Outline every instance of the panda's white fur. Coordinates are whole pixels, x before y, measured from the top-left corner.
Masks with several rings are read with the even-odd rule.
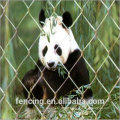
[[[69,28],[63,28],[62,23],[62,17],[60,16],[56,17],[56,19],[53,15],[52,17],[46,19],[44,24],[43,29],[42,35],[40,35],[39,44],[39,49],[38,54],[39,52],[39,57],[43,65],[47,67],[49,70],[49,67],[47,63],[54,62],[55,62],[54,67],[55,68],[56,68],[59,62],[63,64],[65,64],[68,58],[69,54],[73,52],[74,50],[79,49],[79,47],[76,42],[71,29]],[[57,55],[55,49],[54,51],[54,47],[57,43],[58,44],[62,50],[62,54],[61,56]],[[45,56],[43,56],[42,52],[45,47],[46,46],[48,47],[48,51],[47,51]],[[56,26],[54,26],[53,25],[53,21],[56,22]],[[53,27],[51,31],[51,27],[52,25]],[[47,35],[48,37],[49,35],[49,41],[48,39]]]

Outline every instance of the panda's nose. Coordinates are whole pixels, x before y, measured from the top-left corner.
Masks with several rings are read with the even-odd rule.
[[[48,63],[48,65],[49,67],[53,67],[55,63],[56,62],[52,62]]]

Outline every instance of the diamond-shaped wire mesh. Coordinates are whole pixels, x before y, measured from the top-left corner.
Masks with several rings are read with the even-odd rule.
[[[0,0],[0,119],[13,119],[18,118],[25,119],[23,118],[28,115],[27,110],[25,111],[27,104],[16,104],[16,99],[24,99],[23,92],[24,87],[29,95],[42,77],[54,95],[53,102],[57,93],[65,83],[68,77],[76,88],[78,93],[82,94],[84,93],[80,89],[75,83],[70,75],[70,73],[74,67],[74,66],[68,71],[63,64],[63,66],[67,72],[68,76],[61,86],[55,92],[53,89],[42,75],[40,77],[31,89],[31,91],[28,91],[22,82],[22,79],[25,73],[34,67],[38,58],[38,43],[40,35],[40,32],[42,29],[39,24],[38,18],[41,7],[45,10],[47,17],[54,15],[62,15],[65,11],[69,11],[71,14],[73,19],[73,23],[70,27],[79,46],[82,54],[78,60],[83,57],[87,65],[89,72],[90,80],[90,84],[93,94],[94,99],[100,99],[104,100],[104,104],[93,104],[92,106],[86,103],[85,105],[77,104],[65,107],[62,105],[55,107],[51,108],[51,104],[44,106],[34,104],[34,110],[31,110],[32,118],[51,119],[115,119],[119,119],[120,106],[119,102],[120,76],[119,50],[120,40],[120,0],[56,0],[58,1],[52,0],[21,0],[17,1],[13,0]],[[42,74],[44,70],[40,70]]]

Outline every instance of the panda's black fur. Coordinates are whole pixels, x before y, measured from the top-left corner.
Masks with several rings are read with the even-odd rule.
[[[66,63],[64,65],[70,73],[69,76],[72,78],[70,79],[66,73],[64,78],[58,74],[58,70],[54,71],[49,70],[43,66],[40,60],[37,61],[37,64],[34,69],[33,69],[26,73],[22,81],[26,88],[27,88],[28,92],[36,82],[38,82],[37,83],[32,91],[29,98],[33,99],[33,94],[36,99],[52,99],[55,95],[51,89],[50,90],[50,86],[54,91],[57,91],[60,86],[62,85],[62,86],[56,94],[56,98],[59,99],[60,97],[65,95],[74,89],[77,89],[74,83],[79,87],[83,85],[86,85],[90,83],[89,80],[89,73],[85,63],[84,59],[81,55],[81,51],[78,49],[75,50],[75,51],[70,54],[68,58]],[[66,12],[63,17],[63,20],[65,23],[64,24],[68,27],[72,24],[71,21],[71,17],[69,13],[67,12]],[[89,87],[89,89],[86,89],[84,94],[83,97],[86,98],[92,97],[92,91]],[[45,18],[44,13],[43,9],[40,13],[39,18],[40,21],[44,21]],[[27,99],[28,97],[28,93],[24,87],[24,94]],[[30,107],[34,107],[31,104],[27,106]],[[67,17],[65,17],[65,15],[66,13],[67,15]],[[68,18],[70,18],[70,22],[69,20]],[[42,73],[41,75],[41,71],[43,71]],[[64,20],[64,19],[68,19],[66,20]],[[68,21],[67,25],[66,23]],[[72,79],[73,81],[73,82],[71,81]]]

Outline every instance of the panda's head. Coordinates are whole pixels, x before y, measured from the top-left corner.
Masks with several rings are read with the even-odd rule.
[[[69,28],[72,24],[72,18],[69,12],[65,12],[62,16],[52,16],[48,18],[45,18],[45,15],[43,10],[41,10],[40,13],[39,17],[39,21],[42,27],[41,34],[40,32],[39,47],[39,57],[43,65],[47,67],[50,70],[54,70],[56,69],[58,64],[61,63],[61,64],[65,64],[71,52],[72,53],[75,49],[79,49],[79,48],[75,40],[72,32],[70,28]]]

